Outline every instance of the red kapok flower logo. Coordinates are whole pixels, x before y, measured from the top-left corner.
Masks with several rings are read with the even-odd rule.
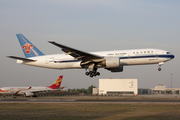
[[[28,53],[30,53],[32,48],[33,48],[33,45],[32,45],[28,43],[27,43],[21,47],[24,49],[25,47],[25,52]]]

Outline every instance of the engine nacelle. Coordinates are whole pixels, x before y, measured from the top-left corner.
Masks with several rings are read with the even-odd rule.
[[[105,62],[106,68],[118,68],[120,65],[120,59],[117,57],[110,57],[106,58]]]
[[[110,70],[112,72],[122,72],[123,70],[123,66],[119,66],[118,68],[111,68],[107,69]]]
[[[33,93],[28,92],[23,94],[27,97],[33,96],[35,94]]]
[[[122,72],[123,71],[123,67],[120,63],[120,59],[117,57],[109,57],[105,59],[101,64],[102,65],[106,67],[104,68],[112,72]]]

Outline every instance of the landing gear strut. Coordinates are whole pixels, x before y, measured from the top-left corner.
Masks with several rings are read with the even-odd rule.
[[[161,67],[164,63],[165,62],[160,62],[159,65],[158,71],[161,71]]]

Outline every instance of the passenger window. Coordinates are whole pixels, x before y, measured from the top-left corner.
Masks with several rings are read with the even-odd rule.
[[[143,52],[146,53],[146,51]]]

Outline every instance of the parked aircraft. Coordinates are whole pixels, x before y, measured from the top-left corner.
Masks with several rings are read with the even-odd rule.
[[[59,77],[51,86],[47,86],[33,87],[6,87],[0,88],[0,94],[3,94],[5,96],[7,94],[12,94],[14,97],[19,95],[23,95],[27,97],[33,96],[33,97],[37,96],[37,94],[49,92],[63,89],[65,87],[60,87],[63,77],[64,76],[59,76]]]
[[[161,67],[164,63],[165,62],[170,60],[174,58],[174,55],[169,52],[169,51],[157,49],[144,49],[122,50],[109,51],[95,52],[86,52],[79,50],[60,44],[53,41],[49,41],[49,43],[61,48],[62,51],[66,53],[67,54],[62,54],[46,55],[44,54],[39,50],[27,39],[21,34],[17,34],[17,37],[20,43],[22,49],[26,58],[19,57],[13,56],[7,56],[14,59],[17,59],[17,63],[34,66],[49,68],[58,69],[84,69],[89,70],[84,73],[88,76],[92,77],[101,74],[96,70],[99,68],[104,68],[112,72],[122,72],[124,66],[135,65],[157,64],[159,65],[158,70],[161,71]]]

